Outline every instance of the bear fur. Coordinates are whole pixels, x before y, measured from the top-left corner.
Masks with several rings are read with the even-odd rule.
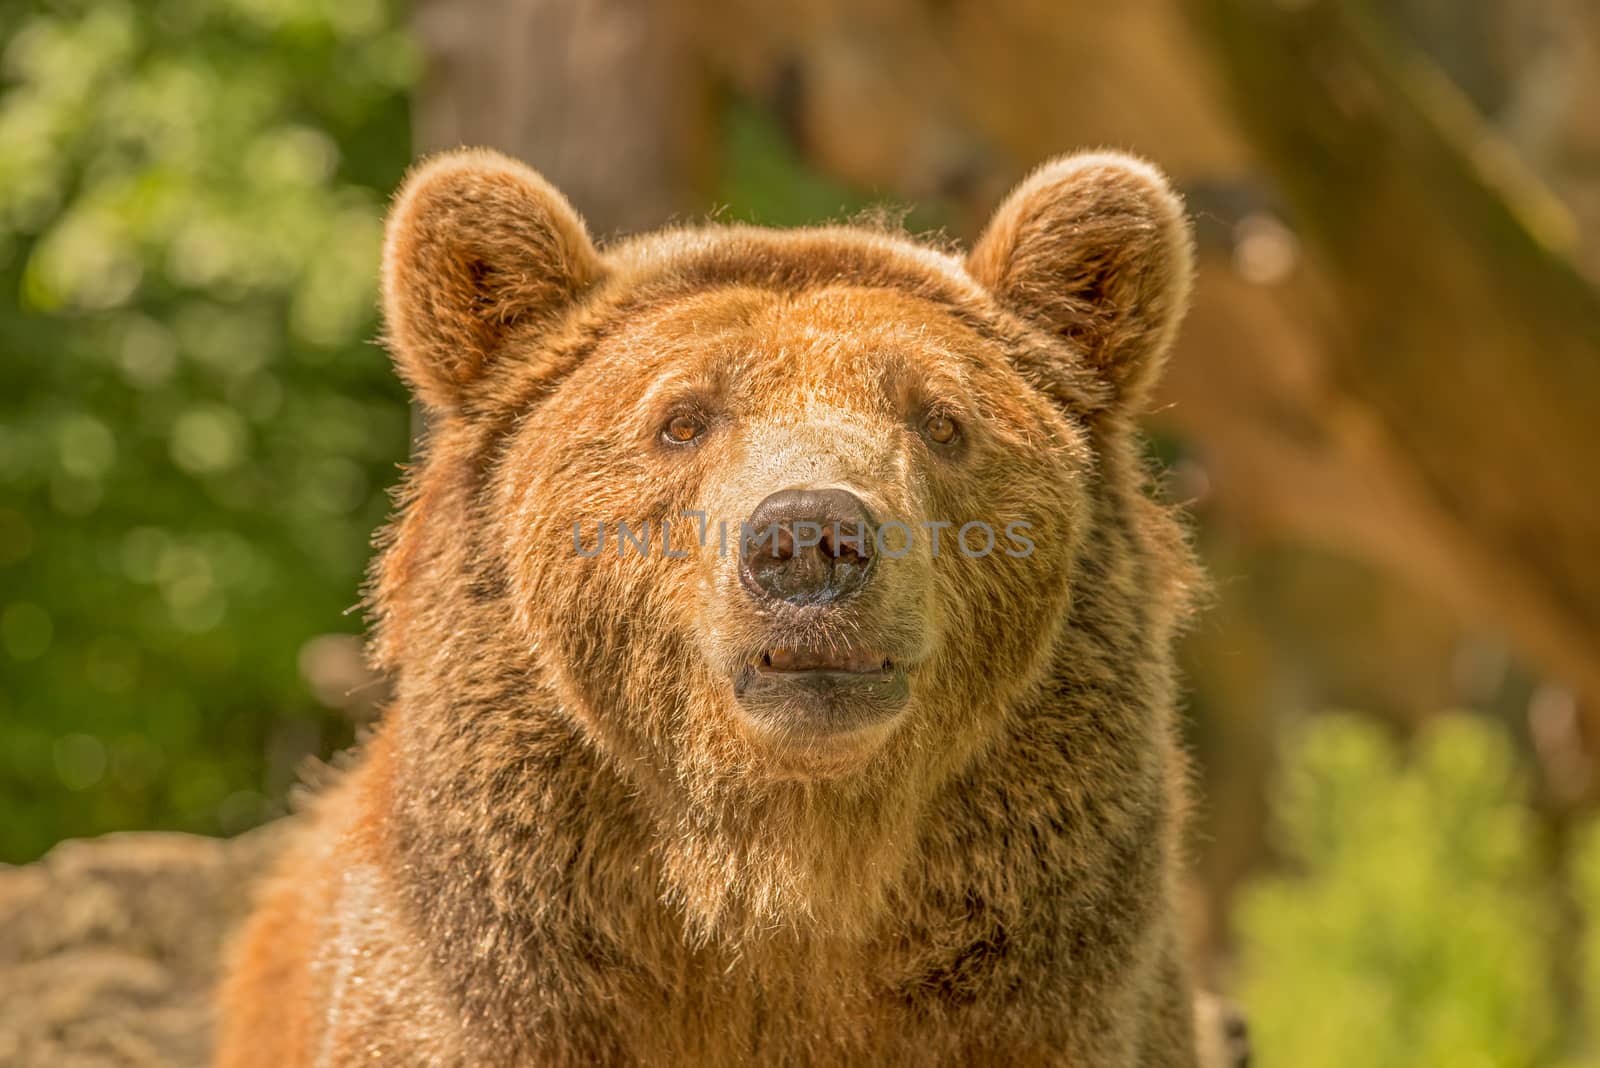
[[[870,225],[775,231],[740,225],[685,226],[596,248],[563,196],[522,164],[481,149],[436,157],[410,174],[388,220],[382,277],[388,346],[430,418],[370,584],[374,660],[393,677],[397,696],[357,761],[318,797],[237,947],[221,1001],[220,1066],[341,1065],[1194,1065],[1196,1042],[1176,906],[1185,770],[1175,733],[1171,641],[1196,577],[1177,517],[1150,496],[1135,425],[1185,310],[1194,263],[1181,203],[1155,168],[1117,153],[1078,154],[1041,166],[1012,193],[966,257]],[[898,558],[879,552],[872,583],[847,602],[811,609],[758,603],[717,545],[716,523],[739,523],[769,493],[790,486],[839,486],[916,533]],[[804,702],[752,716],[731,680],[788,646],[880,654],[904,684],[904,706],[838,732],[817,729]],[[953,552],[959,526],[1027,524],[1030,554]],[[650,529],[651,551],[592,550],[597,524]],[[933,550],[923,524],[943,521],[944,551]]]

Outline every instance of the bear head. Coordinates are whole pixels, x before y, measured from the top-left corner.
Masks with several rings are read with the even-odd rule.
[[[1122,598],[1132,616],[1147,614],[1148,588],[1084,566],[1106,493],[1140,490],[1131,419],[1147,399],[1185,307],[1193,268],[1190,234],[1178,200],[1154,168],[1118,153],[1081,154],[1041,166],[1014,191],[965,257],[875,227],[839,226],[781,232],[736,225],[688,226],[596,247],[568,202],[532,170],[490,151],[460,151],[418,166],[399,193],[387,227],[383,282],[387,343],[425,413],[427,431],[372,588],[377,658],[396,677],[400,787],[415,803],[460,813],[435,845],[510,866],[515,844],[473,853],[470,840],[491,833],[524,845],[554,813],[628,835],[661,894],[701,936],[738,938],[785,926],[865,931],[910,861],[923,812],[1063,669],[1078,601]],[[1181,539],[1167,533],[1152,551],[1179,560]]]

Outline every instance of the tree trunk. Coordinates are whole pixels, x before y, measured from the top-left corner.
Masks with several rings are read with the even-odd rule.
[[[428,66],[415,106],[415,140],[423,153],[466,144],[498,148],[535,166],[569,197],[597,235],[650,228],[703,206],[710,139],[709,102],[691,60],[681,6],[648,0],[423,0],[415,11],[415,27]]]
[[[1505,626],[1534,658],[1590,696],[1600,696],[1600,501],[1593,488],[1600,463],[1600,422],[1593,417],[1600,379],[1600,298],[1572,265],[1577,236],[1570,217],[1433,67],[1401,54],[1356,4],[1289,6],[1257,0],[1210,0],[1198,24],[1208,33],[1231,85],[1233,105],[1290,201],[1325,268],[1331,303],[1306,325],[1327,349],[1334,386],[1363,412],[1369,430],[1403,471],[1421,544],[1373,546],[1395,567],[1428,569],[1482,615]]]

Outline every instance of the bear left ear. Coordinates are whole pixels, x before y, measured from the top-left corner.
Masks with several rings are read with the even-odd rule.
[[[387,218],[383,256],[383,301],[387,340],[400,373],[425,405],[438,411],[457,410],[474,383],[494,361],[513,331],[558,319],[601,274],[601,262],[578,215],[558,191],[530,168],[497,152],[477,149],[444,153],[418,166],[407,178]]]
[[[1194,268],[1193,241],[1181,201],[1157,168],[1121,153],[1099,152],[1060,158],[1040,166],[1007,197],[968,256],[968,272],[1013,311],[1038,326],[1073,343],[1100,382],[1109,388],[1113,407],[1128,411],[1147,401],[1187,305]]]

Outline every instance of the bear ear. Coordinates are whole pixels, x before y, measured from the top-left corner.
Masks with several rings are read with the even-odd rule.
[[[1059,158],[1040,166],[1007,197],[968,256],[968,272],[1010,309],[1036,325],[1070,342],[1110,393],[1112,406],[1121,411],[1136,408],[1148,398],[1187,305],[1194,268],[1193,238],[1180,200],[1157,168],[1121,153],[1099,152]]]
[[[532,169],[493,151],[476,149],[445,153],[420,164],[408,176],[394,202],[386,224],[382,278],[387,341],[400,372],[424,405],[443,412],[458,408],[470,387],[489,367],[513,331],[558,318],[601,274],[601,263],[582,222],[563,196]]]

